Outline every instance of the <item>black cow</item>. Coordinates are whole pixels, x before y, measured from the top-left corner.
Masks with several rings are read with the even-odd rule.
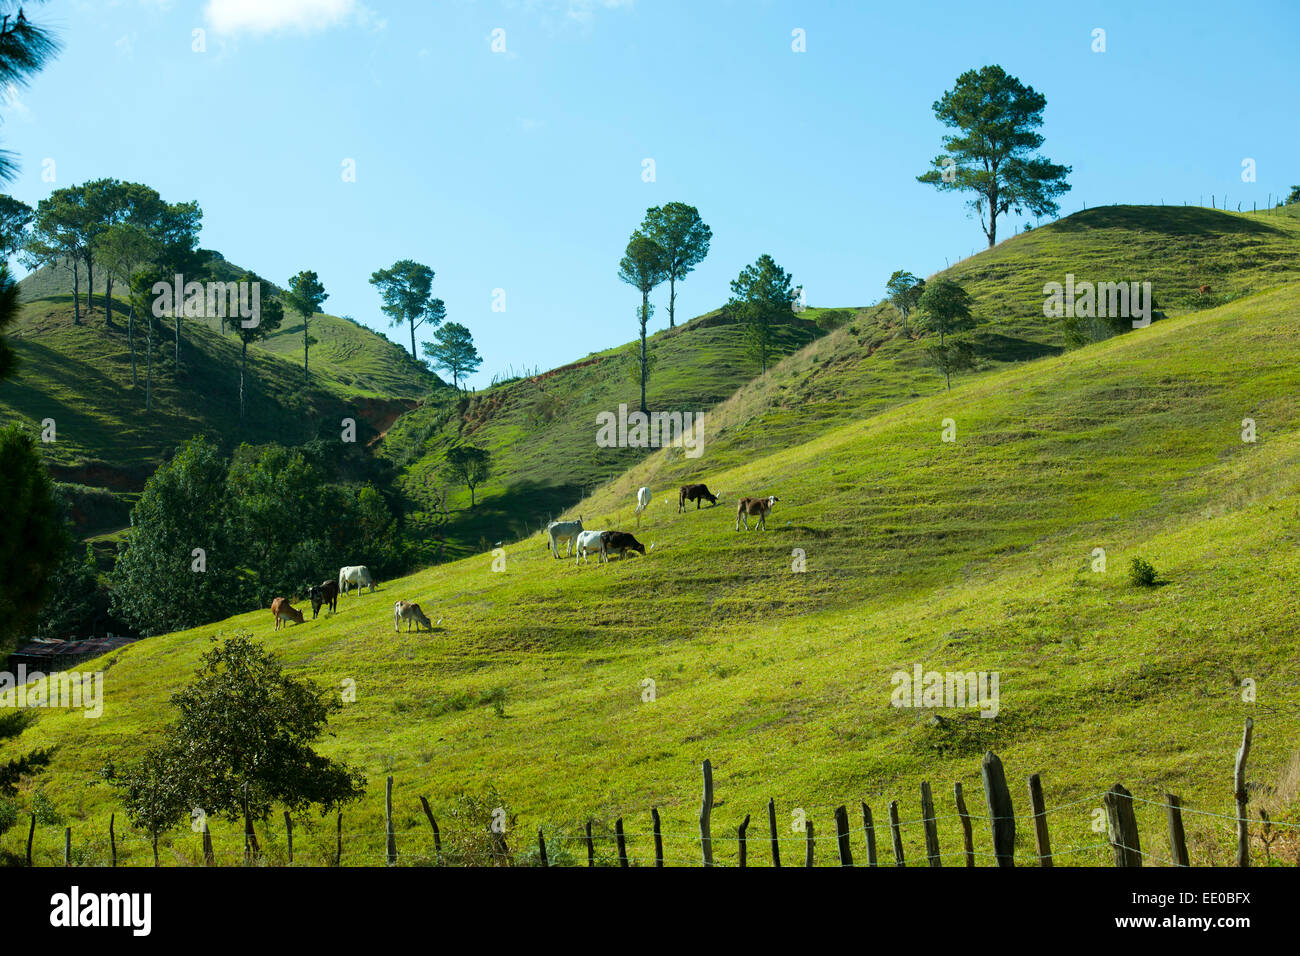
[[[313,611],[313,619],[316,619],[322,605],[327,605],[331,612],[336,612],[339,592],[338,583],[334,580],[328,580],[319,585],[310,587],[309,596]]]
[[[601,536],[601,550],[602,560],[607,561],[610,553],[618,550],[621,558],[625,559],[628,550],[633,550],[644,556],[647,549],[630,533],[619,531],[602,531]]]

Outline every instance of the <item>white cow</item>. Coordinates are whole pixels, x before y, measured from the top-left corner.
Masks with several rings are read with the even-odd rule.
[[[549,548],[557,560],[560,556],[559,551],[559,544],[564,541],[566,548],[566,557],[571,554],[574,542],[578,534],[584,530],[581,515],[577,520],[569,521],[552,521],[547,528],[549,539]]]
[[[578,533],[576,540],[575,565],[580,559],[583,563],[587,563],[587,555],[601,552],[601,542],[602,530],[585,530]]]
[[[637,526],[639,527],[642,512],[647,508],[651,501],[651,492],[649,488],[643,486],[638,490],[636,511],[637,519]]]
[[[356,585],[358,596],[362,587],[368,587],[372,593],[376,587],[367,566],[344,566],[339,570],[338,583],[339,591],[344,594],[348,593],[351,585]]]

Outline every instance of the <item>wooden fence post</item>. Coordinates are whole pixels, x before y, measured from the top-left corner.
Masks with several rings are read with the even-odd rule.
[[[115,813],[111,813],[109,829],[111,857],[111,866],[116,868],[117,862],[117,855],[115,839]]]
[[[208,821],[205,816],[203,823],[202,834],[202,843],[204,856],[205,866],[215,866],[215,858]]]
[[[71,827],[65,827],[64,863],[65,868],[72,866],[71,837],[72,832]]]
[[[746,839],[746,831],[750,821],[750,815],[747,814],[745,818],[739,826],[738,831],[739,860],[738,865],[741,868],[746,867],[747,854]]]
[[[966,867],[974,867],[976,863],[973,843],[972,822],[966,806],[961,782],[955,782],[954,787],[955,801],[963,832],[963,841]]]
[[[1180,797],[1172,794],[1165,794],[1166,806],[1171,854],[1175,865],[1185,867],[1190,866],[1181,814],[1182,803]]]
[[[703,796],[699,819],[699,825],[702,844],[703,865],[710,868],[713,864],[713,857],[711,841],[711,826],[710,819],[713,800],[713,785],[710,759],[705,758],[702,765],[703,779]]]
[[[656,806],[652,810],[652,825],[655,849],[655,867],[662,868],[664,864],[660,814]]]
[[[981,774],[989,816],[995,856],[999,867],[1014,867],[1015,820],[1013,807],[1001,760],[990,750],[985,755],[981,763]]]
[[[592,825],[590,819],[585,823],[585,840],[587,852],[588,866],[594,868],[594,848],[592,836]]]
[[[805,867],[814,867],[814,862],[815,841],[814,826],[812,820],[805,820],[806,842]]]
[[[1241,744],[1236,757],[1234,772],[1234,791],[1237,813],[1237,867],[1249,867],[1248,825],[1246,816],[1248,801],[1248,795],[1246,787],[1246,765],[1251,743],[1253,719],[1248,717],[1246,720]]]
[[[771,851],[774,868],[780,868],[781,864],[779,848],[779,839],[777,827],[774,799],[770,797],[768,805],[768,814],[769,822]]]
[[[921,805],[927,858],[929,867],[942,867],[941,858],[932,792],[928,781],[923,781],[921,785]]]
[[[386,779],[385,800],[386,861],[388,866],[394,866],[397,861],[397,852],[396,847],[392,805],[393,776],[389,774]]]
[[[896,800],[889,803],[888,812],[896,868],[905,866],[904,852],[901,837],[901,831],[899,821],[898,804]]]
[[[1053,864],[1040,775],[1036,773],[1029,777],[1028,784],[1037,853],[1040,867],[1051,867]]]
[[[539,826],[537,831],[540,859],[542,867],[549,867],[543,831],[543,827]]]
[[[29,834],[26,846],[26,866],[32,866],[32,852],[34,833],[36,826],[36,817],[33,812],[30,823]]]
[[[625,843],[625,838],[622,819],[620,817],[616,819],[615,829],[616,837],[616,842],[620,867],[625,868],[629,866]]]
[[[1131,793],[1120,784],[1115,784],[1106,794],[1103,801],[1107,814],[1111,841],[1116,867],[1142,867],[1142,857]]]
[[[443,860],[440,839],[440,831],[431,810],[427,797],[421,795],[420,799],[424,812],[431,826],[433,833],[435,849],[435,858],[437,866],[443,866]]]
[[[878,866],[875,834],[871,810],[863,801],[861,805],[863,817],[865,838],[867,853],[867,866],[872,867]]]
[[[841,866],[853,867],[850,839],[850,831],[846,806],[841,805],[835,809],[835,819],[839,857]]]
[[[341,861],[343,845],[342,836],[343,823],[342,822],[342,813],[340,809],[337,815],[337,825],[336,836],[337,842],[336,846],[335,867],[341,867]]]
[[[294,861],[293,844],[293,823],[289,811],[285,810],[283,814],[286,831],[288,865],[292,865]]]

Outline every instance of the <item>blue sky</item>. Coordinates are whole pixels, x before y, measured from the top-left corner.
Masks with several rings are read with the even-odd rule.
[[[1300,125],[1297,121],[1297,3],[869,3],[636,0],[193,0],[52,1],[33,10],[65,43],[59,59],[1,107],[0,145],[18,152],[24,169],[9,191],[32,205],[55,188],[106,175],[151,184],[170,200],[198,199],[205,213],[201,243],[277,282],[314,268],[331,294],[326,306],[409,342],[404,330],[388,329],[369,275],[403,257],[430,264],[450,318],[469,326],[484,357],[479,386],[510,365],[552,367],[635,337],[638,294],[615,275],[624,245],[648,206],[679,200],[697,206],[715,234],[709,258],[678,288],[679,319],[723,304],[731,277],[762,253],[771,253],[805,288],[809,305],[859,305],[876,301],[894,268],[929,274],[986,243],[959,199],[914,181],[940,149],[941,128],[930,107],[964,70],[996,62],[1047,97],[1044,155],[1074,167],[1062,212],[1104,203],[1208,202],[1211,194],[1249,205],[1300,181]],[[654,328],[667,325],[667,285],[654,293]],[[1256,160],[1257,182],[1242,182],[1244,158]],[[496,288],[505,289],[506,312],[491,311]],[[805,31],[806,53],[791,50],[795,29]],[[1105,29],[1106,52],[1093,52],[1095,28]],[[356,182],[343,180],[343,161],[355,160]],[[492,52],[495,29],[504,30],[505,53]],[[41,181],[46,159],[54,160],[55,183]],[[655,161],[655,182],[642,180],[647,157]]]

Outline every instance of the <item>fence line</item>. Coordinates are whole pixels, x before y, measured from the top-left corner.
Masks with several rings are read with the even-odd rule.
[[[915,865],[943,866],[946,861],[1014,867],[1017,863],[1050,867],[1054,860],[1110,849],[1118,866],[1190,865],[1182,819],[1184,813],[1234,824],[1238,866],[1249,866],[1249,828],[1299,830],[1300,824],[1249,816],[1245,776],[1253,723],[1248,717],[1233,769],[1236,815],[1187,807],[1176,794],[1157,799],[1134,795],[1119,784],[1047,808],[1044,804],[1039,773],[1028,778],[1031,813],[1026,818],[1034,835],[1034,850],[1016,849],[1016,815],[999,758],[989,751],[981,762],[987,813],[968,813],[959,783],[954,788],[958,812],[936,814],[928,781],[920,784],[922,816],[899,821],[897,799],[888,804],[888,833],[879,833],[869,803],[861,802],[862,822],[850,823],[847,804],[834,806],[834,824],[819,843],[812,816],[803,817],[804,829],[782,832],[776,821],[776,799],[768,801],[768,826],[755,833],[750,828],[751,815],[715,834],[712,817],[715,804],[711,761],[700,765],[704,784],[697,831],[662,828],[658,807],[651,810],[652,829],[627,829],[619,816],[610,832],[594,832],[591,819],[579,830],[538,827],[536,843],[528,840],[522,829],[488,828],[472,839],[484,841],[477,856],[498,865],[515,865],[521,855],[548,867],[556,853],[579,864],[633,866],[693,865],[745,867],[754,859],[770,855],[772,866],[783,865],[777,850],[782,844],[796,849],[786,865],[815,865],[819,850],[822,862],[837,860],[841,866]],[[342,814],[337,815],[337,843],[331,847],[332,825],[297,824],[285,811],[283,831],[266,826],[265,847],[234,845],[214,848],[205,819],[201,832],[202,847],[181,840],[157,845],[157,857],[213,865],[303,865],[304,855],[334,866],[343,865]],[[111,818],[108,837],[74,840],[73,827],[58,826],[58,850],[42,839],[40,859],[61,859],[65,867],[92,856],[101,860],[111,855],[111,865],[154,865],[155,840],[139,831],[115,832]],[[403,851],[398,847],[392,797],[393,777],[387,776],[382,817],[383,849],[377,852],[366,846],[352,862],[443,866],[449,862],[438,823],[426,796],[418,799],[432,831],[433,850]],[[1106,811],[1106,841],[1052,849],[1047,828],[1049,816],[1086,805]],[[1168,826],[1168,855],[1141,846],[1134,809],[1137,804],[1164,809]],[[938,821],[960,821],[965,847],[943,852],[939,846]],[[905,858],[902,833],[903,828],[923,828],[925,857]],[[976,851],[972,843],[972,825],[984,818],[993,848]],[[27,862],[31,866],[38,821],[33,813],[27,836]],[[716,848],[733,846],[738,850],[737,862],[716,858]],[[891,849],[888,860],[876,858],[879,838]],[[866,847],[866,855],[854,863],[853,842]],[[831,807],[790,804],[792,812]]]

